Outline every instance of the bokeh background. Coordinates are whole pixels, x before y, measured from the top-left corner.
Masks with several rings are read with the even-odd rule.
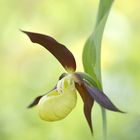
[[[42,47],[36,44],[31,43],[27,36],[19,31],[19,29],[47,34],[52,36],[65,45],[72,51],[77,61],[78,71],[83,71],[82,63],[81,59],[83,46],[86,39],[93,30],[98,4],[98,0],[58,0],[21,0],[0,0],[0,84],[0,140],[72,140],[102,140],[102,126],[101,111],[99,106],[95,104],[92,114],[94,130],[94,137],[90,135],[90,131],[84,117],[82,110],[82,102],[79,97],[76,108],[71,112],[67,118],[61,121],[50,123],[42,121],[38,116],[36,108],[32,109],[26,109],[27,106],[35,97],[48,91],[54,86],[57,81],[59,76],[64,70],[57,60],[47,51]],[[114,4],[106,26],[102,46],[102,72],[104,88],[106,93],[118,107],[129,113],[127,114],[121,114],[107,111],[108,131],[108,140],[140,140],[140,73],[140,16],[139,11],[140,7],[139,0],[132,0],[128,2],[128,0],[116,0]]]

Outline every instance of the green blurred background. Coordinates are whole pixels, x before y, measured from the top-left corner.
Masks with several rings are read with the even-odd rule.
[[[102,140],[102,124],[100,107],[95,103],[92,114],[94,130],[94,137],[91,136],[90,131],[84,117],[82,110],[82,102],[79,97],[76,108],[71,112],[67,118],[61,121],[50,123],[42,121],[38,116],[36,108],[32,109],[26,109],[26,107],[35,97],[48,91],[54,86],[57,81],[59,76],[64,70],[59,63],[48,51],[36,44],[31,43],[27,36],[19,31],[19,29],[47,34],[52,36],[65,45],[72,51],[77,61],[78,71],[83,71],[82,63],[81,60],[82,50],[86,39],[93,30],[98,4],[98,0],[58,0],[24,0],[20,1],[16,0],[0,0],[0,74],[0,140],[82,140]],[[102,46],[102,70],[104,89],[106,93],[118,107],[129,113],[127,114],[120,114],[107,111],[108,131],[108,140],[140,140],[140,85],[139,87],[140,79],[140,16],[139,11],[140,7],[139,0],[127,1],[129,0],[116,0],[114,4],[106,26]]]

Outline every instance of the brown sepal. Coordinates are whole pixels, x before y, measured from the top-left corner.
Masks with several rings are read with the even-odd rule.
[[[77,89],[83,101],[84,105],[84,113],[89,126],[92,134],[93,134],[92,119],[91,115],[92,109],[94,102],[93,98],[91,96],[87,91],[83,81],[82,80],[79,76],[78,74],[77,76],[77,80],[75,82],[76,89]]]
[[[24,31],[20,30],[27,35],[28,35],[28,36],[33,43],[37,43],[41,45],[45,48],[56,57],[56,58],[62,65],[66,70],[66,71],[70,72],[74,72],[76,69],[76,62],[74,57],[72,53],[63,45],[58,42],[53,38],[49,36],[37,33],[30,32]]]

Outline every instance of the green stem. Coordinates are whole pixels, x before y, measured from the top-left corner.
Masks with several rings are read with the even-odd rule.
[[[101,69],[101,47],[102,37],[104,30],[105,25],[110,11],[112,4],[114,0],[100,0],[99,6],[98,13],[96,21],[95,30],[97,29],[99,24],[101,23],[104,18],[105,18],[104,24],[101,33],[102,31],[100,38],[100,45],[99,43],[100,48],[98,54],[99,58],[98,56],[98,60],[100,72],[99,72],[100,74],[97,73],[98,78],[100,82],[100,84],[99,89],[103,91],[102,84]],[[101,108],[102,117],[103,131],[103,136],[104,140],[107,140],[107,122],[106,109],[102,107]]]
[[[106,109],[105,108],[101,106],[102,122],[103,135],[103,139],[106,140],[107,140],[107,120]],[[100,84],[99,88],[102,92],[103,91],[102,84],[101,82],[101,86]]]
[[[106,112],[105,108],[101,107],[102,115],[103,129],[103,134],[104,138],[103,136],[104,140],[107,140],[107,119]]]

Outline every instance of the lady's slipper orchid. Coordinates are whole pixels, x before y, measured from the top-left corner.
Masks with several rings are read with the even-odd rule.
[[[40,118],[46,121],[55,121],[60,120],[66,117],[72,110],[75,107],[77,99],[76,90],[79,93],[83,101],[84,105],[84,112],[85,116],[90,128],[91,132],[93,132],[91,114],[92,109],[94,101],[95,100],[98,104],[107,109],[112,111],[121,112],[110,100],[103,92],[99,90],[97,85],[96,84],[96,83],[88,74],[79,72],[75,72],[76,70],[76,62],[74,57],[70,51],[63,45],[59,43],[54,39],[52,37],[41,34],[31,32],[23,31],[21,31],[28,35],[30,39],[33,43],[37,43],[41,45],[46,48],[49,52],[53,54],[62,65],[67,72],[68,73],[63,73],[60,77],[58,82],[54,88],[49,92],[44,95],[39,96],[36,98],[34,100],[28,107],[30,108],[36,105],[37,105],[39,113]]]

